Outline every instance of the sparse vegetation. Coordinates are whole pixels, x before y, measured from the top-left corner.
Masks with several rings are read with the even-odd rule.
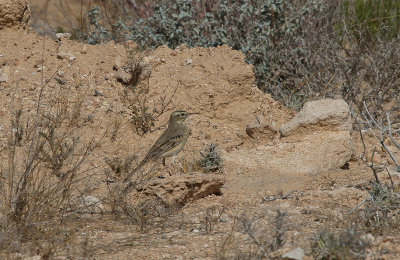
[[[199,153],[201,154],[201,158],[197,163],[202,170],[207,173],[211,172],[215,172],[221,170],[223,166],[223,161],[221,156],[217,150],[216,151],[217,146],[213,144],[209,144],[204,151],[204,152]]]
[[[385,185],[377,183],[373,183],[372,188],[368,190],[369,198],[365,202],[357,211],[357,221],[365,230],[374,234],[390,233],[394,232],[396,235],[400,227],[400,193],[394,191],[390,188]]]
[[[217,255],[217,259],[270,259],[273,253],[284,245],[286,240],[285,236],[287,230],[286,217],[286,213],[280,210],[277,210],[275,216],[270,216],[266,215],[260,216],[254,216],[250,217],[245,214],[236,217],[231,232],[226,237]]]
[[[365,233],[360,232],[352,227],[349,227],[345,229],[332,232],[324,230],[313,236],[311,243],[311,254],[314,259],[365,259],[367,255],[367,251],[370,245],[369,241],[362,237],[365,237]]]
[[[203,220],[206,233],[211,233],[220,220],[222,215],[225,213],[225,210],[223,206],[219,207],[217,206],[214,206],[207,208],[205,213],[204,220]]]
[[[0,191],[0,252],[11,252],[22,249],[27,251],[38,252],[44,257],[51,257],[61,244],[56,242],[65,236],[55,236],[55,234],[66,234],[73,231],[68,229],[68,223],[74,222],[80,218],[85,197],[89,196],[94,188],[94,183],[88,182],[95,173],[85,162],[97,146],[97,140],[92,137],[82,141],[82,128],[91,121],[92,115],[82,111],[83,100],[85,99],[85,92],[75,95],[69,94],[65,86],[56,87],[47,93],[49,79],[46,83],[42,80],[36,104],[36,109],[29,113],[19,94],[20,84],[15,87],[10,105],[11,121],[6,143],[3,149],[0,167],[0,176],[1,180]],[[29,244],[27,248],[23,245]]]
[[[107,76],[100,74],[107,69],[79,68],[79,57],[67,65],[73,72],[51,84],[53,76],[46,80],[42,77],[39,84],[20,88],[19,84],[30,85],[30,79],[20,80],[17,86],[10,80],[25,73],[19,60],[0,52],[1,69],[7,65],[9,81],[0,81],[0,91],[10,104],[10,120],[0,122],[1,141],[0,146],[0,257],[8,258],[40,255],[43,259],[64,256],[71,258],[94,258],[116,252],[115,248],[134,250],[166,247],[174,253],[190,251],[185,240],[198,236],[201,243],[209,239],[215,243],[218,259],[274,259],[296,246],[308,241],[310,233],[319,230],[310,240],[310,247],[304,248],[314,259],[351,259],[378,258],[385,249],[382,241],[396,245],[400,232],[399,153],[400,41],[400,3],[394,0],[290,1],[176,0],[170,1],[81,1],[80,15],[72,14],[65,2],[60,0],[57,5],[71,26],[56,30],[72,32],[72,38],[93,44],[128,41],[126,63],[107,72]],[[252,187],[234,186],[231,182],[253,177],[242,168],[237,169],[238,174],[220,176],[230,178],[223,197],[216,200],[210,196],[185,207],[170,205],[167,196],[188,186],[202,191],[197,183],[176,184],[176,190],[165,190],[166,194],[147,192],[158,171],[154,168],[134,176],[125,187],[119,181],[134,168],[138,158],[119,147],[126,121],[140,137],[152,132],[158,119],[169,107],[179,86],[167,95],[151,91],[150,78],[155,60],[150,49],[165,44],[172,48],[180,45],[210,47],[225,44],[243,52],[247,62],[254,65],[257,86],[288,107],[299,109],[309,100],[324,98],[343,98],[349,103],[365,150],[360,158],[374,175],[361,180],[354,170],[363,168],[352,161],[348,162],[346,170],[356,174],[336,177],[314,174],[302,188],[285,186],[281,192],[268,196],[253,192]],[[96,139],[86,130],[96,119],[91,109],[86,109],[88,88],[80,69],[99,87],[120,88],[119,96],[93,96],[90,100],[107,115],[118,117],[111,125],[100,125],[108,129],[106,142],[110,141],[117,149],[97,149],[103,133],[96,128]],[[232,160],[241,159],[233,156],[223,161],[216,145],[212,144],[203,149],[200,160],[192,159],[187,175],[195,173],[200,169],[206,173],[222,172],[223,167],[230,168]],[[106,222],[107,229],[85,223],[92,222],[95,214],[84,202],[97,188],[103,195],[101,202],[106,209],[99,222]],[[272,174],[267,187],[283,184],[294,176],[275,177],[276,166],[265,172],[245,184],[264,188],[262,174]],[[212,94],[206,93],[198,98],[225,108],[232,109]],[[49,57],[40,59],[42,76],[45,62],[49,69],[63,59]],[[170,66],[186,66],[196,72],[196,68],[209,69],[193,59],[191,64],[174,63]],[[24,62],[33,63],[36,51],[24,46]],[[193,73],[189,88],[202,87]],[[375,139],[372,150],[365,146],[372,144],[362,139],[368,135]],[[218,115],[205,118],[211,130]],[[317,187],[323,177],[330,181],[328,187]],[[58,48],[67,48],[69,41],[58,41]],[[247,149],[251,144],[244,139],[243,146],[229,149]],[[39,88],[33,110],[30,98]],[[395,165],[396,176],[389,171],[388,165]],[[108,238],[111,232],[118,233],[118,239]],[[219,136],[207,135],[206,139],[215,141]],[[246,212],[232,217],[237,208]],[[210,206],[210,202],[218,201],[223,206]],[[160,60],[155,69],[162,68],[165,61]],[[342,192],[348,196],[338,203]],[[100,230],[107,234],[103,237],[95,233]],[[237,200],[251,194],[245,202]],[[181,48],[170,55],[186,51]],[[327,198],[316,202],[321,194]],[[97,168],[106,176],[99,177]],[[140,47],[132,48],[134,40]],[[87,228],[94,232],[84,235]],[[113,73],[122,85],[114,81]],[[210,106],[203,110],[210,114]],[[222,61],[223,70],[229,70]],[[289,209],[287,213],[277,209]],[[132,150],[138,149],[133,142]],[[15,91],[7,90],[11,85]]]
[[[160,101],[156,103],[150,104],[148,100],[150,87],[149,79],[151,74],[151,66],[146,56],[146,52],[141,52],[136,48],[133,49],[126,47],[127,55],[127,61],[126,65],[122,67],[122,71],[128,74],[127,79],[122,83],[126,86],[120,96],[122,100],[126,105],[130,113],[132,123],[138,135],[142,135],[152,130],[155,120],[164,113],[171,102],[178,85],[176,86],[175,90],[168,99],[166,94],[162,96]]]

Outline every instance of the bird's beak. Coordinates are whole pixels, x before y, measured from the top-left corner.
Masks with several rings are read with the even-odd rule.
[[[194,113],[188,113],[188,117],[189,116],[197,114],[201,114],[197,112],[192,112]]]

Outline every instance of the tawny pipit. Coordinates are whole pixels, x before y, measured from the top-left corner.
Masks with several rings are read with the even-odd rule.
[[[189,136],[189,130],[184,122],[187,117],[191,115],[197,113],[189,113],[185,111],[174,111],[171,115],[169,120],[168,127],[164,132],[158,139],[150,149],[146,156],[132,172],[127,175],[123,182],[127,182],[132,177],[134,173],[138,170],[144,165],[151,160],[163,159],[163,163],[165,166],[165,158],[168,157],[177,155],[183,148],[186,143]]]

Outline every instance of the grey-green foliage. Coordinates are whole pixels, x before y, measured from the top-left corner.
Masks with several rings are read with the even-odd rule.
[[[365,259],[367,250],[370,246],[369,242],[363,238],[364,233],[356,230],[354,227],[348,227],[348,228],[334,232],[324,230],[318,233],[320,234],[315,234],[311,240],[311,254],[314,259]]]
[[[222,169],[223,163],[222,157],[221,157],[219,152],[216,149],[216,145],[212,144],[205,149],[205,153],[201,153],[201,157],[203,157],[199,160],[199,164],[205,172],[214,172],[219,170]]]
[[[94,29],[89,37],[89,42],[94,44],[112,39],[117,40],[133,40],[142,48],[156,47],[162,45],[166,45],[173,48],[184,43],[190,47],[196,46],[209,47],[226,44],[237,50],[245,52],[247,62],[254,65],[254,70],[256,78],[256,84],[262,89],[269,92],[265,85],[266,81],[270,76],[269,58],[277,45],[291,45],[284,39],[290,39],[286,36],[297,34],[301,35],[301,29],[302,21],[308,16],[323,7],[323,0],[295,1],[273,0],[236,1],[232,0],[218,0],[208,5],[196,0],[174,0],[172,1],[158,1],[154,7],[151,15],[128,26],[120,19],[112,25],[112,30],[105,28],[99,21],[100,14],[98,9],[93,9],[89,12],[90,22]]]

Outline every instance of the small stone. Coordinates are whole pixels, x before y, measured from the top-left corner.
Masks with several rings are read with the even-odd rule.
[[[82,205],[83,211],[87,211],[87,212],[92,214],[95,213],[100,213],[104,212],[104,207],[99,199],[93,196],[86,196],[83,198]]]
[[[87,52],[87,45],[85,44],[84,43],[81,51],[82,54],[86,54]]]
[[[193,63],[193,59],[190,58],[186,60],[186,65],[192,64]]]
[[[369,242],[369,243],[373,243],[375,241],[375,237],[370,233],[363,235],[362,238],[363,240]]]
[[[192,232],[194,233],[198,233],[201,232],[197,229],[193,229]]]
[[[76,59],[76,57],[75,56],[71,56],[69,59],[69,61],[72,61]]]
[[[65,39],[69,39],[71,38],[71,34],[69,33],[56,33],[56,38],[59,40]]]
[[[299,248],[297,248],[287,253],[282,256],[282,259],[292,260],[301,260],[303,259],[305,254],[303,249]]]
[[[57,58],[62,59],[66,59],[70,57],[72,55],[70,53],[60,52],[57,53]]]
[[[0,83],[3,82],[8,82],[8,75],[7,74],[3,72],[4,73],[0,73]]]
[[[113,70],[117,70],[116,71],[120,69],[122,66],[123,65],[122,58],[121,56],[117,56],[115,59],[113,67]]]
[[[58,70],[57,73],[58,76],[60,77],[64,77],[64,72],[62,70]]]
[[[0,69],[0,82],[8,82],[9,78],[10,71],[8,67],[2,67],[4,68]]]
[[[43,71],[47,68],[44,66],[38,66],[37,71],[40,72],[43,70]]]
[[[166,63],[166,59],[165,58],[161,58],[160,61],[164,63],[165,61]]]
[[[124,84],[128,84],[132,79],[132,75],[122,70],[120,70],[116,75],[116,76],[117,81],[124,83]]]
[[[108,73],[104,75],[104,79],[107,80],[111,79],[110,78],[110,73],[109,75]]]
[[[173,50],[171,53],[171,56],[177,56],[178,52],[177,50]]]

